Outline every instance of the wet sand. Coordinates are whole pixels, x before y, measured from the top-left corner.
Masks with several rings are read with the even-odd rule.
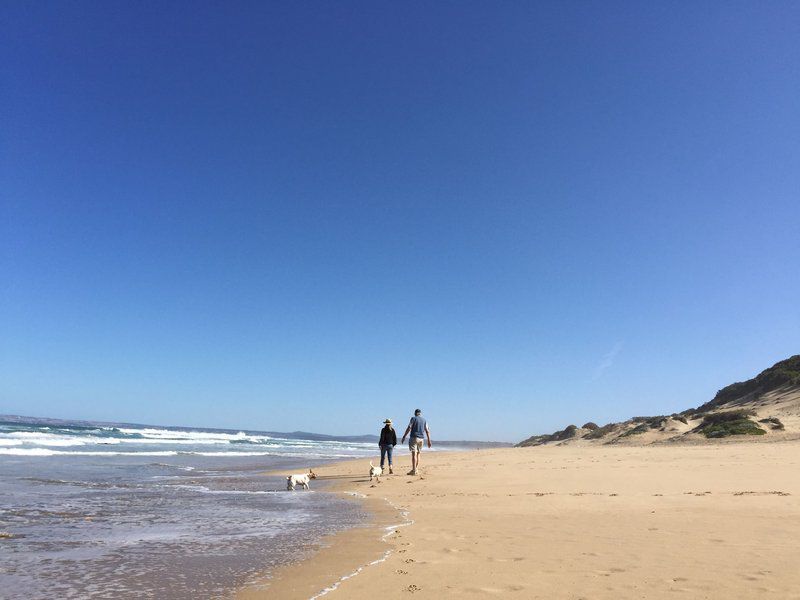
[[[372,525],[326,539],[328,546],[306,561],[280,570],[268,585],[241,590],[239,598],[310,598],[363,566],[357,575],[340,582],[325,598],[429,598],[505,596],[523,598],[760,598],[800,598],[800,442],[756,443],[745,442],[694,446],[568,446],[424,454],[422,476],[393,475],[369,484],[366,460],[351,461],[319,468],[319,475],[334,478],[334,490],[363,494],[375,515]],[[414,523],[386,537],[384,528],[400,516],[383,499],[408,512]],[[389,550],[387,559],[366,567]],[[395,471],[405,473],[409,465],[401,463]]]

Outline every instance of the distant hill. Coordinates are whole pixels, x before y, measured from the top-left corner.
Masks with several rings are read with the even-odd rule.
[[[712,400],[696,408],[669,415],[634,417],[624,422],[610,423],[601,427],[590,422],[580,427],[572,425],[551,434],[532,436],[516,445],[522,447],[549,444],[628,444],[635,445],[683,442],[692,443],[734,436],[763,436],[767,439],[800,439],[800,354],[779,362],[748,380],[731,384],[719,390]]]

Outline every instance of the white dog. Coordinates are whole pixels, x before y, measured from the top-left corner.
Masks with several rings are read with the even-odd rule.
[[[374,466],[370,460],[370,482],[374,477],[379,484],[380,480],[379,479],[383,472],[383,468]]]
[[[301,485],[304,489],[309,490],[309,483],[311,479],[316,479],[316,474],[309,468],[309,473],[305,474],[294,474],[287,477],[287,491],[294,491],[296,485]]]

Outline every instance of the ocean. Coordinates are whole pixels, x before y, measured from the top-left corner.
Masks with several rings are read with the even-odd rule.
[[[364,523],[366,516],[357,501],[325,492],[323,483],[313,480],[311,491],[286,492],[285,476],[266,476],[263,471],[303,472],[312,464],[354,457],[375,457],[376,443],[335,440],[284,439],[265,434],[182,428],[51,425],[0,422],[0,597],[9,599],[50,598],[228,598],[239,587],[267,575],[280,565],[305,557],[322,536]]]

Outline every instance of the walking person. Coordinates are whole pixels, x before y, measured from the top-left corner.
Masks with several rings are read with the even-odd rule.
[[[432,445],[429,428],[425,419],[421,416],[423,411],[416,409],[402,438],[401,443],[404,443],[406,438],[410,433],[409,442],[409,450],[411,454],[412,469],[407,475],[417,475],[420,463],[420,455],[425,437],[427,437],[427,445],[430,449]]]
[[[391,419],[387,418],[384,422],[384,426],[380,433],[379,447],[381,451],[380,468],[384,469],[385,460],[388,456],[389,474],[393,474],[392,464],[393,466],[392,457],[393,449],[397,442],[396,432],[393,427]]]

